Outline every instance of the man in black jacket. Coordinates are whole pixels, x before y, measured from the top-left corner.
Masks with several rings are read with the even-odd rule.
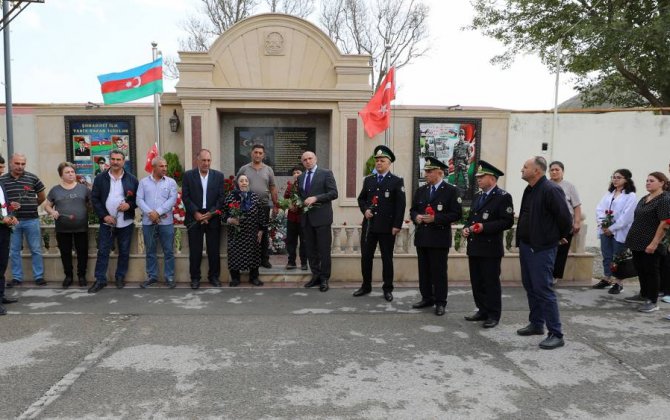
[[[545,323],[548,330],[548,336],[538,345],[543,349],[553,349],[564,345],[557,299],[552,286],[554,263],[559,243],[567,243],[566,237],[570,234],[572,227],[572,218],[568,208],[563,190],[556,184],[546,179],[547,162],[542,156],[536,156],[525,161],[522,171],[522,177],[528,184],[523,194],[517,227],[517,241],[520,251],[520,258],[522,282],[527,294],[530,311],[528,325],[516,332],[521,336],[543,335]]]
[[[513,201],[511,195],[497,186],[497,179],[505,174],[487,161],[480,160],[477,171],[475,175],[480,192],[475,195],[473,199],[469,217],[462,232],[467,241],[467,251],[472,289],[474,300],[478,310],[474,315],[464,317],[468,321],[483,321],[483,328],[493,328],[499,323],[501,312],[501,286],[500,282],[501,260],[504,254],[503,239],[503,232],[513,226],[514,218]]]
[[[302,154],[301,160],[306,171],[298,178],[299,194],[304,201],[305,207],[301,219],[301,223],[308,253],[309,265],[312,272],[312,279],[303,286],[307,288],[313,287],[318,285],[321,292],[326,292],[329,288],[329,281],[331,273],[331,252],[332,234],[331,227],[333,219],[332,201],[338,198],[336,182],[331,170],[317,166],[317,158],[314,152],[308,151]]]
[[[413,304],[413,308],[418,309],[435,305],[435,314],[439,316],[444,315],[447,302],[448,287],[447,278],[447,264],[448,254],[452,239],[451,224],[459,220],[462,216],[461,200],[458,188],[444,181],[444,172],[447,167],[444,163],[433,157],[427,157],[424,168],[426,184],[418,188],[415,192],[410,210],[410,216],[415,225],[415,233],[414,244],[417,250],[420,292],[422,297],[421,301]]]
[[[374,150],[376,172],[365,178],[363,187],[358,197],[359,208],[364,216],[361,240],[361,265],[363,284],[353,295],[357,297],[370,293],[372,288],[372,274],[374,255],[378,243],[380,248],[383,267],[382,273],[384,298],[389,302],[393,300],[393,254],[396,236],[402,227],[406,204],[404,184],[403,179],[391,173],[390,168],[391,163],[395,161],[395,156],[389,148],[383,145],[379,145]]]
[[[139,183],[136,177],[124,170],[125,154],[120,151],[111,151],[110,156],[110,169],[97,175],[94,180],[91,195],[91,202],[100,222],[97,256],[95,270],[95,282],[87,292],[96,293],[106,286],[109,257],[114,238],[117,238],[118,258],[115,276],[115,283],[117,288],[123,288],[125,284],[125,279],[128,269],[131,239],[134,229],[134,221],[136,205],[136,194]]]
[[[201,266],[203,247],[203,234],[206,238],[208,263],[209,267],[208,280],[213,287],[221,287],[220,278],[220,245],[221,223],[220,216],[215,212],[222,209],[225,198],[224,183],[224,176],[222,172],[210,168],[211,164],[211,152],[206,149],[201,149],[197,156],[197,168],[189,170],[184,173],[182,184],[182,200],[186,211],[185,224],[188,229],[189,257],[190,276],[192,289],[199,289],[201,277]]]

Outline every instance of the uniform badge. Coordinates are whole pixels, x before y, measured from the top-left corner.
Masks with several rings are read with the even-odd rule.
[[[508,207],[506,210],[506,211],[508,214],[512,214],[513,213],[513,209],[512,207]]]
[[[389,198],[390,196],[390,194],[388,190],[384,193],[385,198]]]
[[[457,201],[460,205],[462,202],[462,201],[461,197],[459,197],[458,196]]]
[[[442,204],[438,204],[437,209],[438,211],[442,211],[443,210],[443,206]]]
[[[487,220],[489,217],[489,213],[490,212],[486,211],[482,214],[482,219],[485,220]]]
[[[401,188],[402,193],[403,192],[405,192],[405,189],[403,185]]]

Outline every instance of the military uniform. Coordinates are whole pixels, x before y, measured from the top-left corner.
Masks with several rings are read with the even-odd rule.
[[[467,238],[467,251],[473,296],[478,312],[473,316],[466,317],[466,319],[474,321],[482,320],[486,321],[491,320],[496,322],[484,326],[495,326],[500,319],[501,311],[501,286],[500,282],[501,260],[504,254],[503,239],[503,232],[512,227],[514,220],[513,200],[510,194],[496,185],[486,195],[482,190],[473,197],[470,215],[466,224],[470,232]],[[503,175],[503,173],[481,160],[476,176],[490,174],[496,177]]]
[[[422,301],[414,305],[415,309],[436,304],[436,314],[442,315],[447,302],[448,285],[447,280],[447,259],[452,240],[451,225],[462,217],[462,208],[458,188],[442,180],[435,188],[435,192],[431,193],[432,185],[427,184],[420,187],[415,192],[410,210],[410,216],[415,224],[414,243],[417,250],[420,292],[422,297]],[[445,169],[446,165],[434,158],[427,156],[424,170]],[[435,214],[435,219],[433,223],[416,223],[417,215],[426,215],[429,204]],[[437,312],[442,307],[442,313]]]

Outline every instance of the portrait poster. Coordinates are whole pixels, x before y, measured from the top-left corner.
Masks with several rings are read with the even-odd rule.
[[[66,156],[68,161],[74,164],[78,182],[91,186],[95,176],[109,168],[109,154],[114,150],[120,150],[126,155],[125,170],[136,175],[135,152],[135,122],[134,117],[123,116],[99,117],[65,116],[65,136]]]
[[[429,156],[436,158],[449,167],[445,172],[445,181],[459,188],[464,202],[469,203],[477,189],[474,177],[475,168],[480,156],[481,128],[481,119],[453,118],[415,118],[415,133],[414,190],[425,183],[424,172],[425,158]]]
[[[276,176],[292,176],[291,169],[295,166],[301,164],[300,159],[303,152],[315,150],[316,136],[316,128],[312,127],[235,127],[235,171],[252,160],[250,155],[253,144],[262,144],[265,148],[265,156],[264,163],[272,167]]]

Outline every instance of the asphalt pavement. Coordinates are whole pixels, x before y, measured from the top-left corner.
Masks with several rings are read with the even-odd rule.
[[[433,419],[437,418],[508,419],[568,418],[663,419],[670,417],[670,321],[662,319],[670,310],[670,305],[658,302],[662,310],[649,314],[639,313],[621,298],[637,291],[631,285],[619,297],[588,288],[558,288],[566,347],[550,351],[537,348],[543,336],[521,337],[514,332],[526,324],[528,313],[523,288],[504,288],[503,320],[492,330],[462,319],[475,309],[469,288],[450,288],[447,315],[438,318],[431,310],[413,310],[410,305],[420,298],[415,288],[396,288],[394,302],[386,303],[377,284],[373,294],[354,299],[351,288],[334,288],[325,293],[301,288],[141,289],[136,286],[120,290],[108,287],[94,296],[81,289],[20,288],[8,292],[21,302],[6,306],[10,314],[0,317],[0,418],[91,419],[95,418],[352,419]]]

